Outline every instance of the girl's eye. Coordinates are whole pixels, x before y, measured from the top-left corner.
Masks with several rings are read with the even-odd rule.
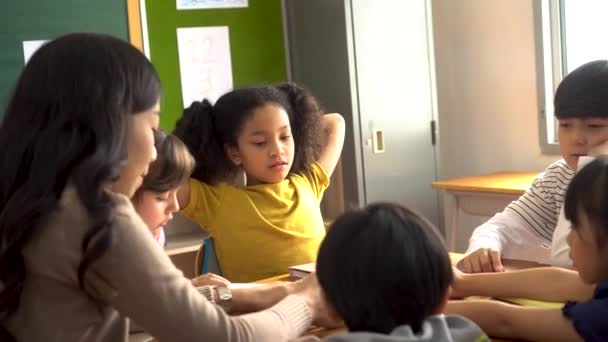
[[[560,123],[559,126],[564,128],[568,128],[572,125],[569,123]]]
[[[600,128],[605,127],[604,125],[596,124],[589,124],[588,127],[593,129],[597,129]]]
[[[290,136],[282,136],[281,139],[282,141],[286,141],[290,139],[292,137]]]
[[[253,142],[254,145],[260,147],[264,146],[265,144],[265,142]]]
[[[160,194],[155,198],[159,201],[164,201],[168,200],[169,196],[169,194],[167,193],[162,193],[164,194]]]

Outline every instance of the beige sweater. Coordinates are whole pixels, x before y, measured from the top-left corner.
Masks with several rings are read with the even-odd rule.
[[[85,277],[85,291],[78,286],[77,269],[82,256],[81,247],[84,235],[90,225],[88,216],[74,188],[69,186],[62,196],[59,209],[50,215],[47,226],[38,228],[23,248],[26,270],[26,278],[18,310],[3,323],[18,341],[127,341],[128,316],[136,321],[147,331],[161,341],[285,341],[300,335],[311,323],[311,311],[300,297],[288,297],[270,309],[262,312],[232,318],[200,294],[173,264],[151,235],[126,196],[112,194],[117,206],[113,229],[114,239],[110,249],[90,267]]]

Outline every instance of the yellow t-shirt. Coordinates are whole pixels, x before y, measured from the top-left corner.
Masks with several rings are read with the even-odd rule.
[[[260,184],[242,188],[223,183],[211,186],[193,179],[190,180],[190,203],[182,212],[185,216],[204,227],[214,240],[215,249],[223,275],[233,282],[249,282],[286,273],[289,266],[311,262],[315,260],[321,242],[325,235],[325,229],[320,209],[320,202],[329,182],[328,176],[319,164],[313,163],[311,171],[301,174],[290,174],[284,181],[274,184]]]

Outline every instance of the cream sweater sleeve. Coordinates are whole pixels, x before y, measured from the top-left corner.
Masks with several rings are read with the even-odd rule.
[[[172,341],[176,342],[200,340],[211,341],[286,341],[301,335],[311,323],[312,312],[301,298],[293,296],[288,297],[266,311],[234,317],[229,316],[219,307],[209,302],[174,266],[168,257],[152,237],[126,197],[117,195],[118,208],[115,220],[113,244],[107,252],[91,266],[85,277],[86,289],[94,296],[106,301],[120,312],[136,321],[148,332],[161,341]]]

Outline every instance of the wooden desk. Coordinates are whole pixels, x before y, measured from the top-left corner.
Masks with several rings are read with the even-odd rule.
[[[461,231],[460,226],[460,214],[464,213],[476,216],[492,216],[496,213],[501,211],[512,201],[518,198],[529,188],[537,174],[528,172],[499,172],[480,176],[456,178],[442,181],[436,181],[432,183],[433,188],[441,190],[444,212],[444,223],[447,246],[450,251],[456,251],[456,238]]]

